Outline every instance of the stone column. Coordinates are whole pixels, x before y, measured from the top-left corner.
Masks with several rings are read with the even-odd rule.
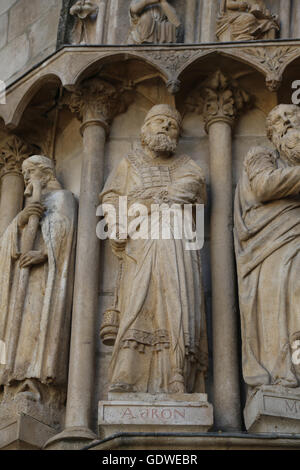
[[[232,128],[238,113],[249,100],[248,95],[239,88],[237,84],[218,70],[202,85],[203,113],[207,132],[209,136],[210,154],[211,196],[211,264],[212,289],[213,333],[214,395],[215,425],[217,430],[228,431],[237,431],[241,429],[241,420],[238,355],[237,340],[237,322],[236,293],[235,286],[236,280],[234,264],[233,233],[233,227],[232,152]]]
[[[213,42],[217,42],[216,33],[216,22],[218,11],[218,2],[210,0],[202,0],[201,25],[201,34],[200,32],[199,42],[203,43]]]
[[[1,170],[0,174],[1,182],[0,213],[0,236],[2,235],[10,223],[18,213],[22,210],[24,187],[24,180],[21,170],[23,161],[31,155],[29,146],[16,136],[10,136],[8,140],[0,152],[0,164]]]
[[[280,5],[280,11],[279,15],[280,21],[280,37],[285,39],[290,37],[290,33],[291,13],[291,0],[281,0]]]
[[[186,0],[185,17],[185,38],[184,42],[187,43],[194,43],[196,42],[195,37],[195,27],[196,23],[195,21],[197,13],[197,4],[196,0]]]
[[[297,2],[293,1],[292,6],[292,19],[291,26],[292,32],[291,36],[293,39],[296,38],[300,38],[300,3],[296,1]]]
[[[103,42],[104,26],[105,22],[106,6],[106,1],[104,0],[100,0],[97,19],[96,28],[96,44],[102,44]]]
[[[119,10],[119,0],[111,0],[110,7],[109,24],[109,28],[107,36],[107,44],[116,44],[116,37],[118,24],[119,16],[118,12]]]
[[[100,241],[96,235],[96,227],[97,223],[96,210],[99,204],[99,194],[103,186],[104,172],[104,156],[106,137],[109,130],[109,123],[120,108],[120,97],[115,87],[95,77],[83,83],[80,88],[71,95],[67,103],[72,111],[78,114],[82,122],[81,130],[84,148],[82,165],[77,242],[71,340],[68,388],[65,427],[64,431],[47,443],[47,448],[56,441],[72,440],[78,443],[95,439],[95,435],[91,429],[91,415],[92,397],[95,392],[94,383],[95,370],[94,366],[95,352],[95,339],[98,335],[96,328],[96,318],[98,307],[100,260]]]

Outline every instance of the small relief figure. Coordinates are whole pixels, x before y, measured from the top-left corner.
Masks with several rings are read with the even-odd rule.
[[[177,43],[176,34],[177,28],[181,25],[175,10],[167,0],[132,0],[130,7],[131,30],[128,41],[129,44],[136,44],[149,43],[153,44],[168,43]]]
[[[121,278],[118,282],[118,302],[113,311],[108,311],[109,319],[104,318],[102,333],[107,334],[111,345],[113,333],[116,337],[109,373],[110,392],[168,393],[181,393],[204,392],[204,377],[207,367],[207,351],[204,297],[201,278],[200,250],[187,248],[186,242],[189,237],[184,231],[178,231],[186,204],[192,210],[198,204],[204,204],[206,197],[205,179],[201,169],[189,156],[177,154],[176,150],[181,128],[181,115],[168,105],[156,105],[148,112],[141,133],[141,142],[133,152],[122,160],[109,177],[100,196],[103,205],[110,205],[118,212],[120,197],[127,197],[129,215],[138,207],[142,212],[136,234],[131,234],[130,227],[125,238],[119,235],[125,231],[120,222],[115,228],[118,235],[110,240],[113,253],[122,260]],[[172,208],[172,219],[163,219],[163,208]],[[167,237],[158,236],[160,229],[170,233]],[[108,227],[113,228],[106,212]],[[120,312],[118,321],[116,311]]]
[[[266,8],[263,0],[250,0],[246,1],[234,0],[222,0],[221,5],[220,14],[217,23],[217,28],[216,35],[220,41],[243,41],[265,39],[275,39],[276,31],[280,30],[279,25],[278,16],[273,14]]]
[[[235,202],[235,245],[238,275],[240,308],[242,327],[242,350],[243,374],[245,382],[252,388],[270,387],[293,388],[300,386],[300,369],[297,350],[300,337],[300,317],[299,313],[300,297],[300,109],[295,105],[279,105],[272,110],[267,119],[267,134],[277,150],[260,147],[253,147],[245,158],[243,173],[237,187]],[[297,352],[296,362],[292,357]]]
[[[98,11],[98,6],[91,2],[87,0],[79,0],[70,8],[70,13],[72,16],[76,16],[77,20],[74,27],[72,35],[74,44],[89,44],[88,26],[88,22],[96,19]]]
[[[0,411],[9,410],[9,403],[24,399],[37,404],[40,414],[34,417],[53,426],[53,409],[59,409],[63,404],[66,391],[70,329],[70,313],[72,298],[74,252],[77,208],[73,193],[63,189],[55,177],[53,161],[43,156],[33,156],[24,161],[22,168],[25,184],[25,207],[10,224],[0,239],[0,339],[6,346],[5,364],[0,365],[0,393],[2,397]],[[43,404],[52,411],[43,415]]]

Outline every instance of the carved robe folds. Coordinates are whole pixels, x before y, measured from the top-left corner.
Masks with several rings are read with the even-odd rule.
[[[245,161],[243,174],[237,188],[235,204],[235,243],[239,283],[239,293],[242,328],[243,352],[243,373],[246,383],[253,387],[265,385],[281,385],[285,387],[299,387],[300,375],[299,366],[292,363],[292,342],[300,337],[300,317],[299,313],[300,293],[300,166],[288,167],[276,153],[264,148],[251,149]]]
[[[194,392],[204,391],[203,375],[207,367],[207,350],[203,290],[201,284],[201,269],[199,252],[185,250],[186,239],[176,239],[171,229],[171,239],[136,239],[128,238],[123,258],[123,275],[119,292],[120,325],[113,353],[110,369],[110,391],[161,393]],[[103,190],[101,197],[103,203],[110,203],[118,207],[118,196],[128,196],[128,207],[133,203],[141,203],[149,207],[159,201],[162,196],[165,203],[203,203],[205,199],[205,183],[202,171],[188,156],[173,157],[166,160],[152,159],[144,153],[142,149],[138,149],[122,161],[110,176]],[[150,227],[150,215],[144,215],[148,220]]]
[[[75,238],[76,216],[76,205],[75,200],[71,192],[64,190],[54,190],[44,194],[42,202],[46,208],[45,214],[41,220],[35,243],[34,250],[43,250],[47,255],[48,260],[44,263],[31,267],[25,300],[20,323],[16,352],[11,351],[12,335],[16,331],[14,306],[18,295],[18,284],[20,272],[19,263],[16,256],[20,249],[24,229],[18,228],[17,217],[12,221],[0,240],[0,339],[5,342],[7,352],[6,365],[0,365],[0,386],[28,379],[35,379],[44,384],[62,385],[66,384],[67,376],[68,356],[70,329],[70,314],[72,295],[73,269],[73,257]]]
[[[164,43],[176,43],[176,26],[180,24],[176,18],[174,25],[167,17],[161,5],[157,4],[153,1],[153,5],[145,7],[140,14],[135,14],[130,9],[131,30],[128,42],[130,44],[134,44],[151,43],[155,44]],[[132,2],[133,5],[138,2]],[[172,8],[169,5],[168,8]]]
[[[220,14],[217,23],[217,27],[216,36],[222,41],[238,41],[264,39],[274,39],[276,31],[279,31],[278,19],[266,9],[263,1],[247,1],[249,2],[230,0],[222,0]]]

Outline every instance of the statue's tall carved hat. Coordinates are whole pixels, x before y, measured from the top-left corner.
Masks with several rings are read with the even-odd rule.
[[[182,118],[180,113],[174,108],[169,105],[165,104],[160,104],[152,107],[146,116],[145,121],[146,124],[151,118],[161,115],[162,116],[166,116],[172,118],[177,121],[179,127],[181,127],[182,123]]]

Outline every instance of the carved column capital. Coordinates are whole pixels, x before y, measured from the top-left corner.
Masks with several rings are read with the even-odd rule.
[[[22,164],[25,159],[32,155],[32,151],[31,147],[20,138],[18,136],[12,135],[8,139],[4,145],[0,150],[0,177],[4,176],[4,175],[13,173],[18,175],[22,175]]]
[[[190,97],[187,103],[188,107],[197,112],[203,115],[205,123],[205,128],[207,132],[211,124],[221,121],[225,122],[232,126],[233,126],[236,119],[244,107],[250,104],[250,95],[240,87],[237,81],[225,75],[222,71],[218,70],[205,80]]]
[[[126,106],[122,98],[121,91],[108,82],[98,78],[94,78],[85,81],[73,92],[68,97],[64,103],[68,105],[72,112],[76,113],[82,122],[81,133],[89,125],[99,125],[105,128],[106,132],[109,132],[110,123],[116,115],[124,111]]]

